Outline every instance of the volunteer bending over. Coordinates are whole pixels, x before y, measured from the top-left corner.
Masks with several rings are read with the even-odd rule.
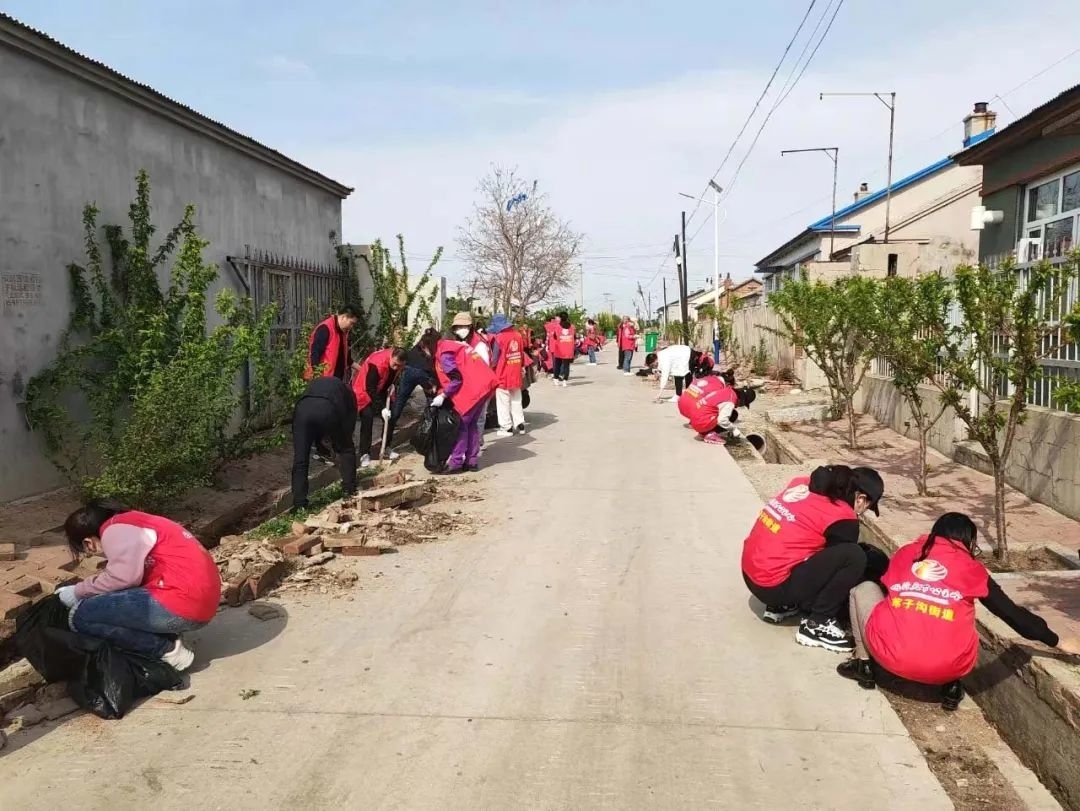
[[[836,652],[851,652],[856,647],[852,638],[837,621],[846,606],[850,590],[866,578],[869,564],[868,549],[859,545],[859,516],[868,508],[876,514],[885,485],[876,470],[834,465],[815,469],[810,476],[797,477],[765,505],[744,543],[742,561],[743,579],[752,594],[765,605],[763,619],[774,624],[802,612],[809,615],[800,621],[795,640],[800,644]]]
[[[650,371],[659,370],[660,376],[657,403],[662,400],[669,377],[673,378],[676,397],[681,396],[685,387],[690,385],[695,377],[703,377],[709,375],[713,367],[712,359],[706,354],[687,345],[674,344],[656,353],[649,353],[646,357],[645,365]]]
[[[387,448],[381,450],[388,460],[396,459],[398,455],[389,450],[389,426],[392,419],[392,414],[387,404],[388,397],[407,361],[407,352],[400,348],[383,348],[372,353],[361,363],[352,383],[352,388],[355,396],[360,427],[359,448],[361,452],[360,467],[368,467],[371,462],[370,452],[374,417],[378,408],[387,427]]]
[[[106,557],[105,570],[79,583],[57,589],[57,595],[70,610],[69,623],[74,632],[108,640],[117,647],[161,660],[180,671],[190,668],[195,654],[181,642],[179,634],[203,627],[215,616],[220,599],[221,583],[216,564],[198,540],[180,525],[164,517],[130,510],[115,503],[94,503],[70,513],[64,526],[68,542],[75,555],[95,554]]]
[[[737,408],[749,408],[756,398],[755,390],[747,387],[735,389],[722,377],[706,373],[692,382],[680,396],[677,403],[680,414],[686,418],[702,440],[710,444],[724,444],[724,433],[736,438],[743,436],[736,425],[738,418]]]
[[[964,694],[960,679],[970,673],[977,662],[979,643],[974,602],[978,600],[1022,637],[1074,654],[1080,651],[1061,645],[1060,640],[1043,619],[1012,601],[978,560],[977,528],[969,516],[956,512],[943,514],[934,524],[929,533],[897,550],[880,582],[865,582],[851,590],[850,614],[855,640],[854,658],[838,666],[838,673],[868,689],[876,687],[871,659],[889,672],[914,682],[942,686],[942,707],[947,710],[956,710]]]

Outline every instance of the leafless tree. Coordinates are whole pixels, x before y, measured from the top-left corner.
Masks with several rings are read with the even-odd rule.
[[[538,191],[536,181],[528,185],[515,171],[493,166],[492,170],[478,185],[479,198],[472,214],[459,230],[458,244],[466,265],[467,283],[493,300],[496,309],[507,313],[524,314],[532,307],[571,287],[575,279],[574,261],[580,250],[582,236],[566,221],[560,220],[552,210],[544,193]]]

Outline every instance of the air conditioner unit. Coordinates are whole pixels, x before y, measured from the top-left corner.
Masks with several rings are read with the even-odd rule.
[[[1026,238],[1019,241],[1016,248],[1016,261],[1022,263],[1042,260],[1042,241],[1038,238]]]

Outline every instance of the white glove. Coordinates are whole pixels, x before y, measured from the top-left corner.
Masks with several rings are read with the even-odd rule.
[[[75,595],[75,590],[74,586],[62,586],[56,590],[56,594],[64,606],[70,609],[75,607],[79,601],[77,599]]]
[[[388,407],[381,410],[381,416],[383,420],[389,420],[391,417],[391,411]]]
[[[737,438],[743,436],[737,427],[733,427],[730,431],[730,436]]]
[[[444,394],[440,393],[433,398],[431,402],[431,407],[438,408],[442,406],[445,402],[446,398]]]

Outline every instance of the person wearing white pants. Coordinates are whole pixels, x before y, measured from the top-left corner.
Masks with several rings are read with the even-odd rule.
[[[504,315],[496,314],[492,319],[489,331],[492,336],[492,365],[495,372],[497,387],[495,392],[496,408],[500,429],[496,436],[503,437],[511,436],[516,432],[525,433],[525,425],[522,390],[524,380],[525,344],[520,332],[512,326]]]

